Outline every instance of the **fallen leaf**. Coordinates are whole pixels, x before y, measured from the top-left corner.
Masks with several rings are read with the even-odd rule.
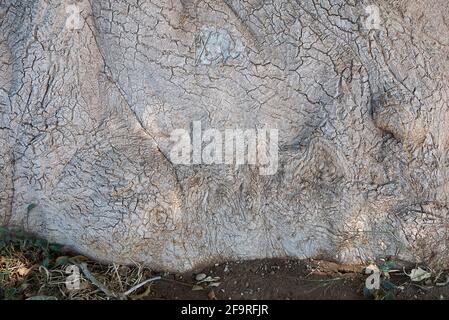
[[[405,273],[410,277],[411,281],[415,282],[419,282],[429,278],[431,277],[431,273],[422,269],[423,268],[418,267],[417,269],[412,269],[410,273],[410,274]]]
[[[204,288],[202,286],[198,285],[193,285],[192,290],[193,291],[197,291],[204,290]]]
[[[25,267],[20,267],[17,271],[20,276],[26,276],[30,271],[31,270]]]
[[[195,277],[196,282],[197,281],[201,281],[207,278],[207,275],[203,273],[199,273],[201,274],[197,274]]]
[[[209,287],[217,287],[222,283],[218,282],[213,282],[209,284]]]
[[[208,296],[209,299],[212,300],[217,300],[214,290],[210,290],[212,291],[209,291]]]
[[[197,283],[212,282],[216,282],[220,280],[220,277],[215,277],[207,276],[207,277]]]
[[[69,258],[69,261],[75,263],[75,264],[83,262],[86,262],[90,260],[86,257],[82,255],[79,255]]]

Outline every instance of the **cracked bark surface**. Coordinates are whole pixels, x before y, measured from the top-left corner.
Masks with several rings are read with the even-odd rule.
[[[204,0],[88,0],[74,2],[81,8],[82,26],[79,30],[67,29],[65,4],[52,0],[17,1],[0,0],[0,224],[21,227],[101,260],[122,263],[140,261],[156,268],[183,271],[199,264],[241,258],[330,256],[342,262],[358,262],[391,255],[402,259],[449,266],[448,238],[449,60],[449,3],[445,0],[426,1],[284,0]],[[180,128],[188,129],[198,119],[204,128],[253,128],[265,124],[279,129],[279,171],[273,176],[259,176],[257,168],[242,165],[238,170],[225,166],[178,166],[169,162],[170,131]],[[376,4],[382,12],[381,30],[366,30],[363,23],[366,5]]]

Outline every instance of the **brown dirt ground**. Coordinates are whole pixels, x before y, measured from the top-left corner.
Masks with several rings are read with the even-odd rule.
[[[363,273],[363,266],[349,266],[321,260],[306,260],[267,259],[261,260],[231,262],[198,269],[184,274],[163,274],[162,280],[152,285],[150,294],[145,299],[207,299],[232,300],[243,299],[247,300],[256,299],[288,299],[292,300],[301,299],[373,299],[364,296],[363,289],[366,277]],[[403,286],[402,290],[392,290],[394,299],[447,299],[449,295],[449,286],[441,287],[412,284],[407,276],[401,272],[392,275],[390,281],[398,286]],[[220,277],[220,286],[199,291],[192,291],[192,285],[196,284],[195,276],[198,272],[215,277]]]

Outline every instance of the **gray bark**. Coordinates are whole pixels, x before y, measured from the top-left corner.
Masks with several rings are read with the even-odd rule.
[[[81,28],[67,28],[68,14],[62,1],[46,0],[24,1],[0,0],[0,220],[3,225],[21,227],[98,259],[120,263],[141,262],[156,268],[186,270],[200,264],[224,260],[290,256],[300,258],[325,255],[343,262],[362,262],[391,255],[402,259],[448,266],[448,180],[449,114],[448,105],[449,37],[448,2],[444,0],[427,1],[283,0],[266,1],[258,0],[95,0],[74,2],[81,10]],[[261,176],[255,166],[179,165],[170,162],[170,133],[177,128],[189,129],[193,121],[201,121],[203,128],[253,128],[266,124],[279,130],[279,171],[273,176]],[[371,3],[379,7],[382,20],[379,30],[367,30],[365,7]]]

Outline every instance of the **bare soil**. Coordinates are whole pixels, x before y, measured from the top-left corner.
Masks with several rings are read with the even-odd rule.
[[[364,289],[366,276],[363,272],[365,266],[343,265],[321,260],[311,260],[266,259],[260,260],[231,262],[207,267],[182,274],[165,274],[162,280],[152,285],[151,292],[146,299],[218,299],[222,300],[253,299],[304,299],[308,300],[321,299],[383,299],[387,298],[400,299],[447,299],[449,295],[449,286],[439,287],[428,285],[411,283],[410,278],[401,272],[393,274],[390,281],[397,286],[404,287],[399,289],[392,289],[390,297],[381,296],[364,296]],[[195,276],[200,273],[221,278],[219,287],[196,291],[192,291],[192,286],[196,284]]]

